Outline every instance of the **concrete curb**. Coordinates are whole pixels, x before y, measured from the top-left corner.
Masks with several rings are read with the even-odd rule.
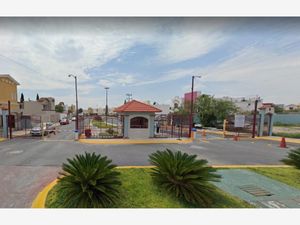
[[[268,136],[264,137],[255,137],[255,139],[262,140],[264,140],[275,141],[279,143],[280,142],[282,137]],[[300,139],[289,138],[285,138],[287,144],[288,143],[300,144]]]
[[[33,202],[31,208],[45,208],[45,204],[47,196],[50,190],[56,185],[58,180],[56,179],[55,179],[41,190],[36,197]],[[210,165],[214,168],[263,168],[261,167],[270,168],[288,168],[292,166],[280,165]],[[118,166],[117,169],[123,169],[142,168],[153,168],[156,166]]]
[[[193,139],[149,139],[80,139],[79,142],[85,144],[94,144],[103,145],[107,144],[114,145],[135,144],[185,144],[193,142]]]
[[[38,193],[38,194],[34,200],[32,204],[31,208],[45,208],[45,204],[48,193],[57,183],[57,179],[56,179],[50,183],[45,187],[44,187],[42,191]]]

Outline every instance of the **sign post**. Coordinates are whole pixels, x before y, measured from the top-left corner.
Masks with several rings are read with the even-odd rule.
[[[245,115],[241,115],[237,114],[235,116],[234,125],[235,129],[236,127],[237,136],[239,137],[238,127],[239,128],[244,128],[245,124]]]

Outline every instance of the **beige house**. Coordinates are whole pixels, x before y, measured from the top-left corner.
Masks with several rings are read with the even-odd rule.
[[[19,107],[17,97],[17,86],[20,85],[15,79],[8,74],[0,74],[0,109],[7,109],[8,107],[8,101],[12,102],[11,103],[11,111],[18,111]]]
[[[30,116],[41,117],[39,118],[44,122],[58,122],[60,118],[60,113],[55,112],[55,99],[51,97],[46,97],[48,98],[41,98],[37,101],[24,101],[23,103],[19,103],[21,104],[21,111],[23,116]]]

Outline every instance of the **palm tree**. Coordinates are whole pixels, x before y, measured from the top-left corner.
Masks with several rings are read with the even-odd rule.
[[[157,167],[153,168],[151,174],[155,182],[162,186],[166,190],[172,194],[175,194],[176,197],[181,198],[190,203],[208,206],[211,202],[211,197],[214,193],[215,186],[208,182],[213,181],[218,181],[222,177],[215,173],[217,169],[207,166],[207,161],[202,159],[200,160],[196,159],[197,155],[190,155],[180,152],[181,151],[173,152],[167,148],[165,151],[158,151],[150,155],[150,162]]]
[[[288,165],[294,166],[295,168],[300,169],[300,148],[292,150],[288,153],[288,154],[287,158],[280,160],[284,163]]]
[[[118,189],[121,184],[119,177],[119,172],[113,170],[116,166],[111,164],[112,161],[100,155],[85,153],[85,155],[77,155],[72,159],[67,159],[68,163],[63,163],[62,168],[64,172],[60,172],[61,177],[59,179],[58,183],[64,197],[63,205],[62,206],[66,208],[95,208],[108,207],[114,204],[118,197],[119,193]]]

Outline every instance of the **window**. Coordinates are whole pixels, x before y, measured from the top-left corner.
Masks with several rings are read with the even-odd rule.
[[[147,119],[143,117],[135,117],[131,119],[130,122],[130,128],[148,128],[148,119]]]

